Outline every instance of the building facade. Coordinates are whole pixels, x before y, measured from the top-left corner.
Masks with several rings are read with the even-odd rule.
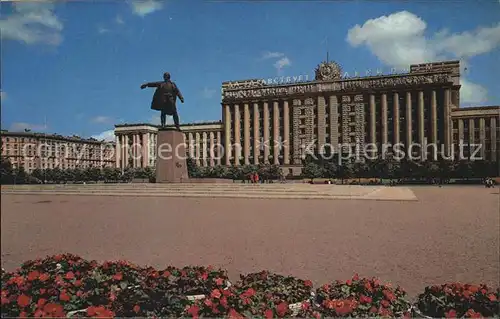
[[[115,134],[117,150],[116,162],[116,166],[123,169],[128,168],[137,168],[154,167],[156,162],[157,144],[156,146],[158,126],[150,124],[122,124],[120,125],[115,125]],[[219,146],[222,142],[222,122],[217,122],[181,124],[181,129],[184,134],[184,139],[187,146],[187,154],[186,155],[196,160],[197,165],[202,166],[214,166],[222,164],[223,151]]]
[[[1,154],[3,158],[7,158],[15,168],[23,167],[27,172],[31,172],[35,169],[59,168],[61,169],[99,167],[115,167],[115,147],[114,143],[109,143],[90,138],[86,139],[77,136],[67,137],[55,134],[51,134],[27,132],[12,132],[1,130]]]
[[[422,151],[415,147],[409,147],[413,144],[425,145],[431,143],[436,144],[446,158],[454,156],[461,136],[470,135],[464,142],[485,141],[482,150],[486,160],[498,160],[498,118],[500,106],[459,109],[460,69],[459,60],[425,64],[411,65],[409,73],[350,78],[342,77],[341,67],[334,62],[323,62],[317,67],[314,81],[290,84],[288,78],[269,81],[251,80],[222,83],[222,97],[224,136],[225,156],[223,161],[225,165],[234,165],[268,163],[289,167],[290,173],[299,174],[304,152],[325,153],[327,147],[333,147],[335,152],[345,152],[347,148],[360,147],[362,152],[369,150],[364,146],[371,144],[370,152],[382,152],[384,147],[398,145],[414,156]]]

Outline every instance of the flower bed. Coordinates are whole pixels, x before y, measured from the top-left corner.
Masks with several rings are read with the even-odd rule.
[[[415,311],[423,317],[445,317],[449,318],[462,317],[474,318],[489,317],[498,317],[500,314],[500,305],[499,301],[500,289],[494,290],[484,285],[472,285],[466,284],[455,283],[426,287],[425,291],[418,296]]]
[[[160,270],[150,267],[140,267],[125,261],[99,263],[85,260],[75,255],[65,254],[29,261],[13,272],[1,272],[2,289],[1,294],[1,317],[188,317],[197,318],[201,316],[234,318],[257,317],[265,318],[282,317],[320,318],[325,317],[398,317],[409,316],[413,307],[414,315],[425,317],[493,317],[499,314],[499,292],[483,285],[450,284],[427,287],[413,306],[406,297],[403,289],[380,283],[377,279],[360,278],[356,276],[344,282],[337,281],[321,286],[314,295],[311,281],[278,275],[265,271],[242,276],[236,284],[231,287],[226,271],[209,267],[197,267],[193,266],[181,268],[170,267]],[[197,299],[192,296],[203,296]]]

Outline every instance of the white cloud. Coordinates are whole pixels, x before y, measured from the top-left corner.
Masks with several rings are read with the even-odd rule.
[[[123,18],[119,15],[117,15],[115,19],[115,22],[118,24],[124,24],[124,22]]]
[[[43,43],[53,45],[59,45],[63,39],[61,32],[63,29],[63,24],[54,12],[54,7],[52,3],[45,1],[20,1],[11,3],[14,12],[5,18],[0,20],[0,28],[2,31],[2,38],[14,40],[23,42],[27,44],[32,44]]]
[[[285,56],[274,63],[274,67],[279,71],[286,67],[291,65],[291,62],[289,58]]]
[[[115,137],[114,130],[108,130],[96,135],[93,135],[92,138],[94,138],[100,141],[102,140],[106,141],[111,142],[115,140]]]
[[[279,52],[265,52],[264,54],[263,52],[261,59],[271,59],[283,57],[286,54]]]
[[[429,62],[434,62],[452,58],[461,60],[463,72],[467,62],[467,58],[486,53],[491,51],[500,45],[500,23],[496,25],[487,27],[480,27],[472,31],[467,31],[460,33],[450,34],[446,29],[430,36],[426,36],[427,23],[419,17],[409,11],[402,11],[389,15],[367,20],[363,25],[356,25],[348,31],[346,40],[352,47],[366,46],[380,61],[389,66],[399,68],[407,67],[411,64]],[[479,84],[472,83],[462,76],[461,101],[465,103],[479,103],[487,101],[487,90]]]
[[[487,102],[488,98],[488,94],[487,89],[482,86],[478,84],[473,83],[462,77],[461,82],[460,97],[462,102],[468,103],[478,104]]]
[[[38,124],[34,124],[22,122],[15,122],[10,126],[10,130],[13,131],[23,131],[26,129],[34,131],[44,131],[48,129],[47,125]]]
[[[214,97],[216,92],[216,90],[214,89],[204,88],[202,92],[201,91],[202,98],[206,99],[210,99]]]
[[[104,27],[99,27],[98,29],[98,33],[102,34],[110,32],[110,30]]]
[[[111,117],[105,116],[97,116],[91,119],[92,124],[93,123],[100,124],[104,124],[111,123],[113,119]]]
[[[129,2],[131,6],[133,13],[142,17],[143,17],[149,14],[162,9],[163,8],[163,4],[161,1],[157,0],[134,0],[130,2]]]

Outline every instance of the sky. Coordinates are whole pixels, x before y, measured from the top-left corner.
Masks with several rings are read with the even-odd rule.
[[[466,1],[309,1],[155,1],[25,1],[0,2],[1,57],[1,129],[35,131],[112,140],[114,125],[124,123],[159,123],[159,114],[149,108],[154,89],[140,89],[141,83],[161,80],[163,72],[168,71],[185,97],[185,104],[178,104],[181,123],[221,120],[221,83],[225,81],[286,76],[313,75],[315,67],[326,58],[326,53],[348,73],[380,69],[386,71],[408,68],[409,64],[456,59],[460,60],[462,69],[461,107],[500,104],[499,84],[500,64],[500,0]]]

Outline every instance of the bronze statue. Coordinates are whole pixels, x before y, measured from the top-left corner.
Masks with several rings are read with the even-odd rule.
[[[141,85],[141,89],[148,87],[156,87],[156,91],[155,91],[151,105],[151,109],[161,111],[161,126],[164,127],[166,126],[166,115],[173,116],[175,127],[180,130],[178,113],[176,106],[176,100],[178,96],[180,100],[184,104],[184,99],[180,91],[174,82],[170,81],[170,73],[166,72],[163,74],[164,81],[158,82],[152,82],[146,83]]]

